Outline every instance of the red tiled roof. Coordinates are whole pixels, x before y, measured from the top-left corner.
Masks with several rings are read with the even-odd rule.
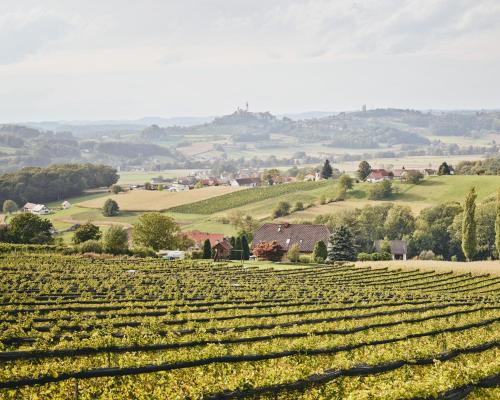
[[[195,243],[201,246],[205,241],[208,238],[212,247],[219,242],[223,241],[224,239],[224,235],[222,234],[203,232],[195,230],[193,231],[185,232],[186,236],[193,240]]]
[[[255,234],[252,243],[252,247],[261,242],[277,241],[286,252],[293,244],[298,243],[301,252],[312,252],[316,243],[321,240],[327,245],[330,234],[329,230],[325,225],[303,224],[289,224],[285,223],[281,224],[265,223]]]
[[[383,179],[384,177],[388,177],[390,176],[389,172],[384,169],[375,169],[371,171],[367,178],[368,179]]]

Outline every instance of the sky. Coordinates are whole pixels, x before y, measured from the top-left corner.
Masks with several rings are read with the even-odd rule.
[[[275,114],[313,111],[338,111],[358,109],[365,103],[368,108],[389,107],[423,109],[500,109],[500,1],[496,0],[312,0],[126,0],[0,0],[0,122],[59,120],[133,119],[149,116],[196,116],[228,114],[249,101],[250,111],[270,111]]]

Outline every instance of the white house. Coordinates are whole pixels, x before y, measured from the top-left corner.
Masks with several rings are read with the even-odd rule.
[[[169,185],[168,191],[175,192],[186,192],[190,190],[188,185],[187,185],[176,183]]]
[[[61,205],[63,210],[69,209],[71,206],[70,202],[66,201],[64,201]]]
[[[50,213],[50,211],[46,206],[42,204],[26,203],[23,207],[23,212],[29,212],[33,214],[40,215],[46,215]]]
[[[262,180],[258,177],[249,177],[247,178],[237,178],[230,181],[230,185],[234,187],[253,187],[260,186]]]

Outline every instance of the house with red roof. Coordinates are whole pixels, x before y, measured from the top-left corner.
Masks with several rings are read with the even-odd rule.
[[[372,183],[376,183],[381,182],[385,180],[390,180],[393,178],[393,174],[384,169],[372,169],[372,170],[366,179],[366,181]]]
[[[210,242],[211,247],[214,247],[218,243],[224,241],[224,236],[223,234],[203,232],[196,230],[185,232],[186,236],[194,241],[197,248],[203,248],[204,243],[207,238]]]

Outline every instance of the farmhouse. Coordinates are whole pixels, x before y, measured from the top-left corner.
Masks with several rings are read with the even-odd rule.
[[[372,183],[376,183],[381,182],[385,180],[391,180],[393,175],[389,172],[384,169],[373,169],[368,176],[366,180],[368,182]]]
[[[258,177],[250,177],[248,178],[237,178],[230,181],[230,185],[234,187],[253,187],[260,186],[262,180]]]
[[[41,204],[30,203],[26,203],[23,207],[22,211],[25,212],[29,212],[33,214],[40,215],[46,215],[50,213],[50,211],[45,205]]]
[[[166,186],[173,181],[172,179],[164,178],[160,176],[161,177],[152,178],[148,185],[146,185],[146,188],[150,188],[152,190],[157,190]]]
[[[214,247],[218,243],[224,241],[224,235],[222,234],[203,232],[197,230],[189,231],[184,234],[189,238],[194,241],[197,248],[202,248],[204,244],[205,240],[209,239],[211,247]]]
[[[407,242],[403,240],[389,240],[391,253],[393,260],[407,260]],[[374,247],[377,252],[380,252],[382,249],[382,240],[378,240],[374,242]]]
[[[269,242],[276,241],[286,252],[294,244],[299,244],[300,252],[307,254],[313,252],[315,244],[319,241],[323,241],[327,245],[330,233],[326,225],[302,224],[293,224],[285,223],[281,224],[269,223],[265,223],[255,234],[252,243],[252,248],[261,242]]]

